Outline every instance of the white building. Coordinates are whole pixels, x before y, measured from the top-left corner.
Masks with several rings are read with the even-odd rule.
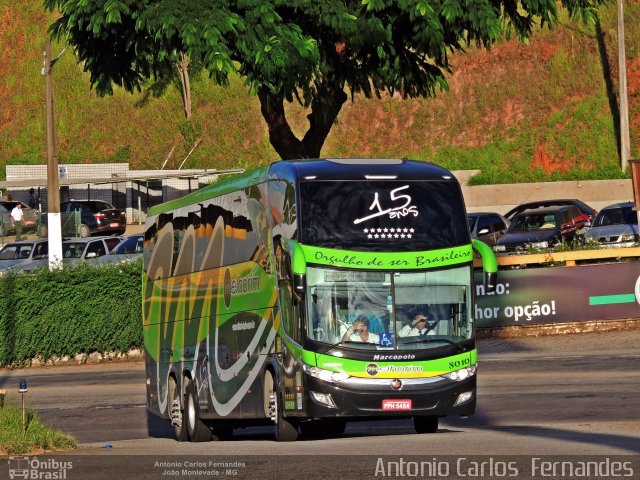
[[[106,164],[59,164],[60,201],[88,199],[104,200],[117,208],[126,210],[128,223],[144,223],[149,207],[181,197],[206,185],[216,181],[219,175],[237,173],[243,170],[204,170],[200,169],[178,170],[129,170],[129,163],[110,163]],[[46,212],[48,208],[47,201],[47,165],[6,165],[6,181],[0,181],[0,188],[14,199],[27,203],[30,197],[29,190],[33,187],[39,195],[41,211]]]

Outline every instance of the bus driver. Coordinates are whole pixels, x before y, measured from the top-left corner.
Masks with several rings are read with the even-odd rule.
[[[414,318],[411,325],[405,325],[398,333],[399,337],[404,337],[417,336],[424,335],[428,333],[432,333],[428,327],[428,318],[425,314],[417,313]]]

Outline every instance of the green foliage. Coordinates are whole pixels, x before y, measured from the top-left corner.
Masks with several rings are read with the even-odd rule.
[[[55,272],[42,269],[33,274],[13,274],[0,279],[0,365],[21,364],[35,357],[48,359],[54,356],[74,355],[78,353],[105,352],[125,352],[142,344],[141,307],[140,303],[141,261],[123,264],[98,266],[84,265]]]
[[[26,430],[22,433],[22,410],[14,405],[7,405],[0,409],[0,455],[24,455],[32,452],[69,450],[78,447],[75,439],[71,436],[46,426],[41,423],[36,413],[32,410],[28,409],[25,416]]]
[[[408,157],[438,162],[448,168],[459,168],[461,155],[466,168],[483,168],[483,174],[473,180],[474,185],[496,181],[503,183],[555,180],[561,176],[539,170],[533,176],[531,165],[538,143],[544,141],[546,151],[557,159],[582,161],[581,156],[586,155],[594,169],[571,170],[565,174],[579,179],[620,178],[615,112],[616,97],[616,5],[599,8],[606,60],[599,55],[599,42],[593,27],[582,27],[559,10],[560,23],[552,30],[538,30],[528,45],[500,41],[488,53],[474,47],[448,54],[455,76],[447,75],[451,89],[431,99],[408,99],[382,94],[381,100],[366,101],[364,95],[356,94],[353,101],[345,104],[322,149],[322,157]],[[90,89],[90,76],[85,74],[69,48],[54,65],[57,131],[59,163],[103,163],[109,161],[129,161],[132,169],[158,168],[175,145],[166,168],[176,168],[194,145],[185,142],[180,126],[184,117],[180,92],[171,81],[162,99],[142,93],[129,94],[115,85],[113,96],[101,97]],[[46,136],[44,130],[44,84],[40,71],[45,33],[57,14],[43,14],[40,2],[0,2],[7,23],[0,31],[0,43],[5,47],[0,69],[0,104],[0,180],[5,176],[4,164],[46,164]],[[192,76],[193,121],[202,126],[201,141],[184,166],[199,168],[251,168],[277,159],[265,124],[261,121],[259,99],[249,95],[243,79],[232,73],[227,87],[219,86],[206,75]],[[640,47],[640,3],[624,5],[628,59],[637,58]],[[286,116],[295,135],[301,138],[308,129],[307,111],[293,102],[286,105]],[[640,114],[638,96],[630,95],[631,157],[640,157],[640,123],[632,121]],[[577,101],[595,102],[602,107],[580,125],[562,128],[570,120]],[[355,19],[332,16],[331,25],[348,31]],[[63,49],[65,41],[53,45],[54,56]],[[613,69],[613,77],[606,77],[604,61]],[[630,86],[637,68],[628,68]],[[606,80],[612,80],[612,95],[609,99]],[[448,163],[450,151],[456,152],[455,162]],[[145,93],[151,83],[141,83]],[[561,69],[563,62],[569,62],[569,69]],[[483,164],[473,160],[484,156]]]
[[[462,51],[465,46],[489,47],[514,31],[520,39],[530,38],[534,24],[550,26],[558,22],[557,4],[551,0],[532,2],[478,2],[464,6],[455,0],[446,0],[440,3],[378,0],[309,2],[302,0],[241,1],[213,2],[202,0],[163,1],[97,0],[45,0],[45,8],[61,14],[50,29],[53,34],[71,44],[98,94],[112,94],[114,84],[131,91],[141,90],[148,80],[164,86],[174,76],[176,52],[185,52],[191,60],[204,67],[217,85],[228,85],[231,73],[241,75],[251,92],[261,92],[262,113],[270,128],[271,142],[283,158],[297,158],[302,154],[318,154],[343,104],[344,89],[367,97],[398,93],[404,98],[431,97],[448,88],[445,74],[450,68],[448,51]],[[289,102],[296,100],[312,110],[309,129],[301,142],[294,138],[279,107],[285,99]],[[560,3],[572,17],[581,17],[584,22],[594,22],[596,7],[611,0],[564,0]]]

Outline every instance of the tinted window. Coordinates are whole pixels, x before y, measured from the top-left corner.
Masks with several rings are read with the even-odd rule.
[[[48,254],[48,244],[47,242],[43,242],[36,245],[34,253],[34,258],[37,257],[47,256]]]
[[[637,224],[638,221],[636,212],[630,207],[623,208],[614,208],[603,210],[598,215],[594,223],[594,226],[602,226],[622,224]]]
[[[9,245],[0,250],[0,260],[12,260],[16,258],[18,258],[17,255],[17,247],[13,245]]]
[[[78,243],[72,242],[74,243],[63,243],[62,248],[62,252],[63,258],[80,258],[85,247],[85,243]]]
[[[530,214],[518,214],[514,219],[509,229],[509,232],[523,232],[550,228],[554,228],[556,220],[553,213],[534,213]]]
[[[367,181],[360,182],[319,181],[315,182],[300,182],[301,238],[303,243],[326,247],[358,250],[391,251],[423,250],[463,245],[470,242],[467,219],[459,186],[455,181]]]
[[[105,242],[109,250],[109,251],[113,250],[116,246],[120,244],[120,239],[118,238],[108,238],[110,239],[106,239]]]
[[[128,238],[123,242],[118,245],[113,249],[112,254],[122,254],[141,253],[143,250],[143,236],[133,237]]]
[[[92,253],[96,253],[97,256],[101,256],[106,254],[107,253],[106,248],[103,242],[101,241],[95,241],[97,242],[93,242],[88,246],[86,254]]]

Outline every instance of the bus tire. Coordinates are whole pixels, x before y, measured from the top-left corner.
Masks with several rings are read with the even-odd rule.
[[[278,409],[276,419],[275,438],[277,442],[291,442],[297,440],[299,434],[297,426],[297,422],[293,419],[287,419],[281,414],[282,403],[281,398],[278,402]]]
[[[439,419],[437,416],[417,416],[413,418],[414,422],[414,426],[416,433],[422,434],[429,433],[436,433],[438,429]]]
[[[195,382],[191,381],[187,384],[184,412],[184,423],[186,423],[187,434],[191,442],[203,442],[212,440],[212,432],[208,425],[200,419],[200,410],[196,390]]]
[[[282,415],[283,405],[281,396],[277,394],[276,382],[272,373],[268,371],[265,373],[264,382],[264,401],[265,415],[273,420],[275,424],[275,440],[278,442],[285,442],[296,441],[299,435],[297,421],[288,419]]]
[[[173,392],[172,397],[172,402],[170,414],[170,420],[175,432],[176,440],[180,442],[184,442],[188,440],[188,435],[186,426],[187,422],[184,408],[182,403],[181,392],[176,383],[172,378],[170,381],[170,388]]]

